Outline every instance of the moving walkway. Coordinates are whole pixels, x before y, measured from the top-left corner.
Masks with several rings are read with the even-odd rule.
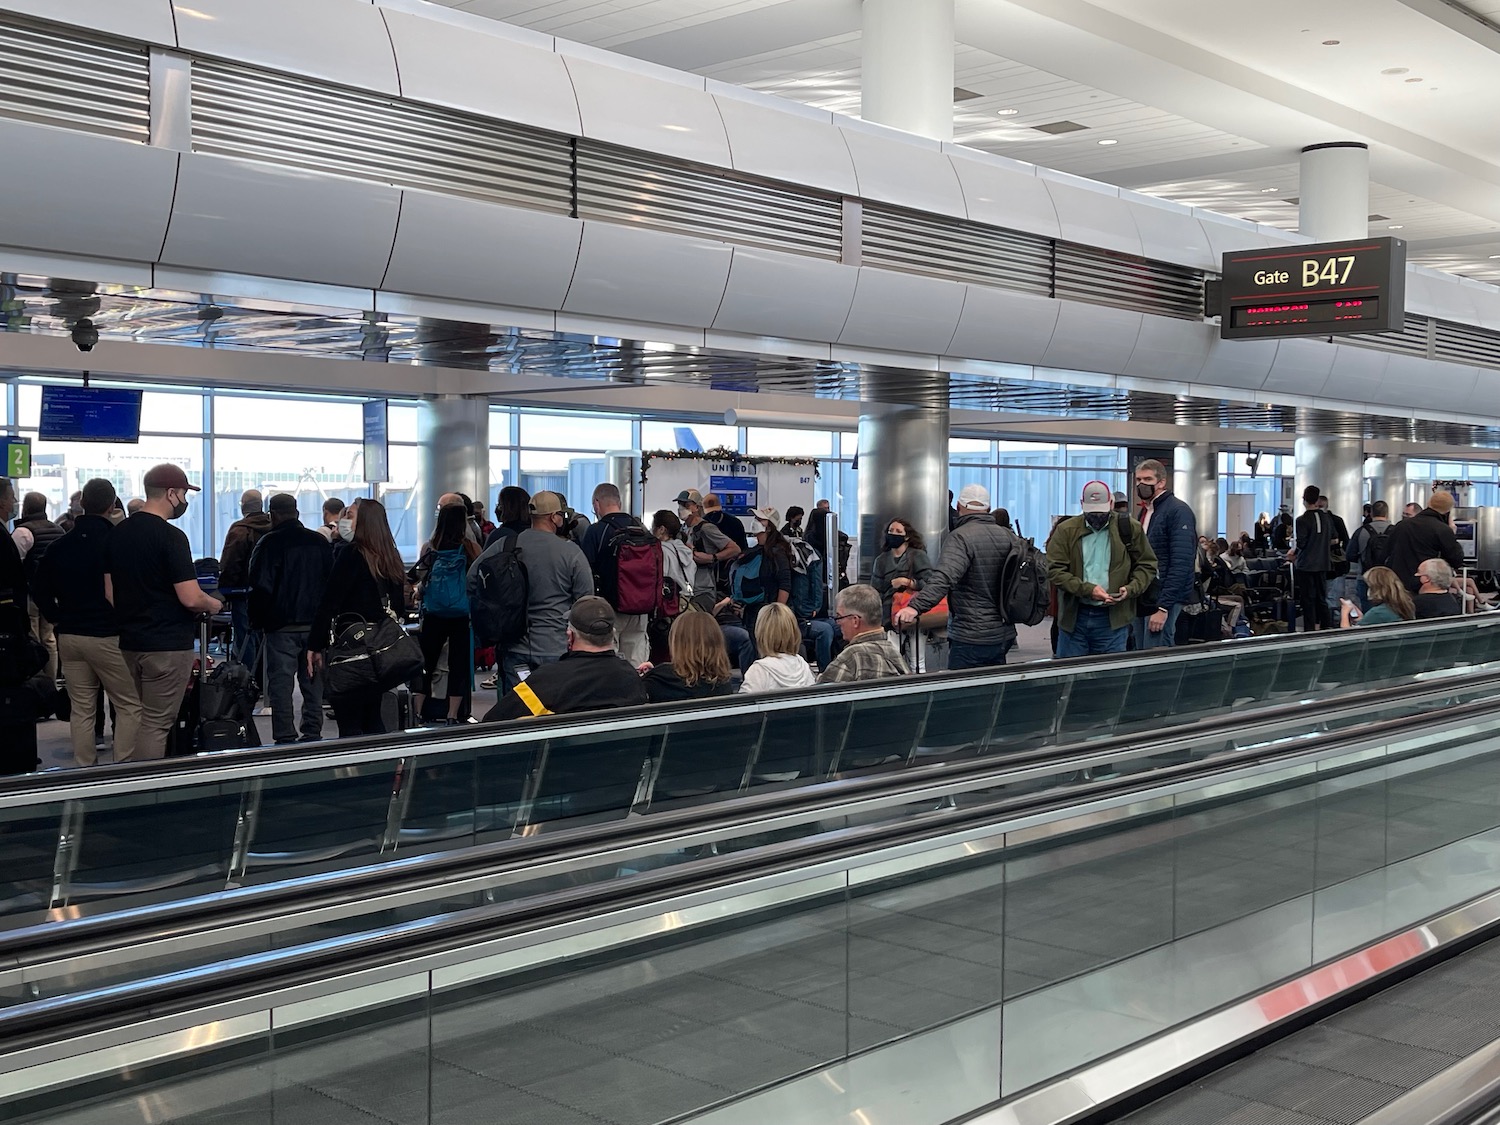
[[[1138,1093],[1142,1085],[1477,934],[1500,919],[1500,865],[1486,849],[1500,830],[1500,756],[1488,622],[1365,632],[1358,660],[1329,644],[1306,683],[1328,685],[1323,699],[1236,696],[1214,713],[1176,693],[1178,725],[1144,710],[1089,741],[1061,729],[1069,704],[1055,699],[1046,733],[1002,748],[993,725],[1007,692],[1040,680],[1072,698],[1128,662],[1080,662],[830,697],[832,722],[806,741],[843,764],[809,774],[742,763],[732,784],[711,752],[743,744],[705,743],[697,772],[667,768],[675,727],[653,715],[538,724],[520,811],[491,819],[468,769],[470,818],[400,817],[396,827],[431,833],[373,863],[302,862],[287,876],[142,904],[133,894],[106,900],[117,907],[0,934],[0,1097],[13,1118],[43,1121],[647,1121],[948,1120],[978,1111],[999,1120],[1064,1120]],[[535,760],[553,744],[588,747],[597,738],[655,738],[627,801],[544,799]],[[896,697],[922,713],[902,753],[848,738],[861,704],[892,720]],[[778,699],[695,710],[692,722],[758,723],[761,748]],[[470,764],[494,756],[461,739],[428,756],[400,747],[421,770],[448,756]],[[1310,645],[1261,645],[1283,667],[1307,671]],[[235,791],[232,763],[205,762],[199,784]],[[309,764],[330,788],[361,771],[325,761]],[[1194,653],[1193,683],[1213,683],[1208,653]],[[298,775],[297,763],[265,759],[264,776]],[[992,697],[982,723],[967,717],[982,685]],[[1414,655],[1398,677],[1386,636]]]

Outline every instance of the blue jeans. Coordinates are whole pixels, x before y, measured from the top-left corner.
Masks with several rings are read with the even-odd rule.
[[[803,623],[802,632],[804,637],[812,639],[814,643],[816,661],[820,671],[827,668],[832,659],[832,652],[836,628],[833,622],[826,618],[815,618]]]
[[[948,663],[949,670],[956,670],[1000,666],[1006,664],[1006,656],[1013,643],[1009,641],[990,644],[976,644],[957,641],[950,638],[949,644]]]
[[[722,631],[731,667],[737,668],[744,674],[754,662],[756,657],[756,650],[749,631],[742,626],[729,624],[721,624]]]
[[[294,742],[299,736],[305,739],[321,738],[323,725],[322,702],[322,678],[308,677],[306,665],[308,630],[274,631],[264,634],[268,683],[265,689],[272,707],[272,736],[276,743]],[[300,726],[293,705],[293,683],[301,689],[302,701]]]
[[[250,627],[247,596],[235,595],[227,598],[231,615],[232,644],[231,650],[235,658],[248,667],[259,683],[262,673],[258,666],[260,657],[260,633]]]
[[[1077,609],[1077,618],[1072,632],[1059,629],[1056,657],[1060,658],[1124,652],[1130,625],[1126,624],[1116,628],[1110,625],[1110,607],[1080,604]]]
[[[1161,632],[1154,634],[1149,631],[1147,617],[1137,618],[1134,626],[1136,646],[1138,650],[1175,646],[1175,632],[1182,608],[1180,603],[1170,608],[1166,622]]]

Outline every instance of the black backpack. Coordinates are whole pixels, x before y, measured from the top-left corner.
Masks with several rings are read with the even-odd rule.
[[[1005,558],[1000,569],[1000,608],[1006,622],[1013,625],[1038,625],[1047,615],[1050,599],[1047,559],[1045,553],[1039,549],[1031,539],[1015,537],[1017,541]]]
[[[529,579],[516,536],[507,536],[497,550],[484,552],[471,568],[468,577],[468,589],[470,618],[478,644],[482,647],[507,647],[520,641],[528,631]]]
[[[1390,545],[1389,541],[1390,525],[1386,530],[1378,533],[1371,527],[1360,553],[1360,563],[1365,570],[1377,566],[1387,566],[1390,555]]]

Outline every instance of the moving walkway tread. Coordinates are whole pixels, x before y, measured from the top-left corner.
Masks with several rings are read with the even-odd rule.
[[[1200,1078],[1149,1105],[1117,1119],[1118,1125],[1355,1125],[1500,1038],[1500,937],[1487,941]]]

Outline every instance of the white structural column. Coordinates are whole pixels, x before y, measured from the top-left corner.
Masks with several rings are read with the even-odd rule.
[[[417,492],[419,536],[424,539],[432,534],[439,496],[455,491],[484,502],[487,511],[494,501],[489,494],[489,403],[487,398],[475,396],[442,395],[420,400],[418,412],[418,431],[420,444],[419,477]]]
[[[1369,192],[1369,154],[1367,145],[1361,142],[1343,141],[1308,146],[1301,151],[1299,195],[1299,231],[1318,242],[1360,239],[1368,236]]]
[[[1403,456],[1387,455],[1368,459],[1366,466],[1366,476],[1371,479],[1370,501],[1386,501],[1390,509],[1390,517],[1394,520],[1399,520],[1407,497],[1407,458]]]
[[[1193,510],[1199,534],[1215,539],[1224,530],[1218,527],[1219,515],[1218,447],[1207,443],[1180,443],[1176,448],[1173,457],[1173,493]]]
[[[949,409],[949,376],[945,373],[904,373],[888,379],[885,372],[869,372],[861,378],[861,408],[858,433],[860,526],[858,530],[859,575],[868,578],[875,556],[884,549],[885,530],[892,519],[910,520],[923,537],[934,562],[948,525]],[[910,385],[921,379],[920,389]]]
[[[1364,499],[1364,459],[1361,439],[1317,434],[1302,434],[1296,438],[1294,448],[1296,493],[1294,499],[1294,517],[1302,512],[1302,493],[1307,485],[1316,485],[1329,500],[1329,510],[1343,518],[1350,533],[1359,525]]]
[[[946,142],[953,140],[955,35],[954,28],[954,0],[863,0],[861,117],[867,120]]]

